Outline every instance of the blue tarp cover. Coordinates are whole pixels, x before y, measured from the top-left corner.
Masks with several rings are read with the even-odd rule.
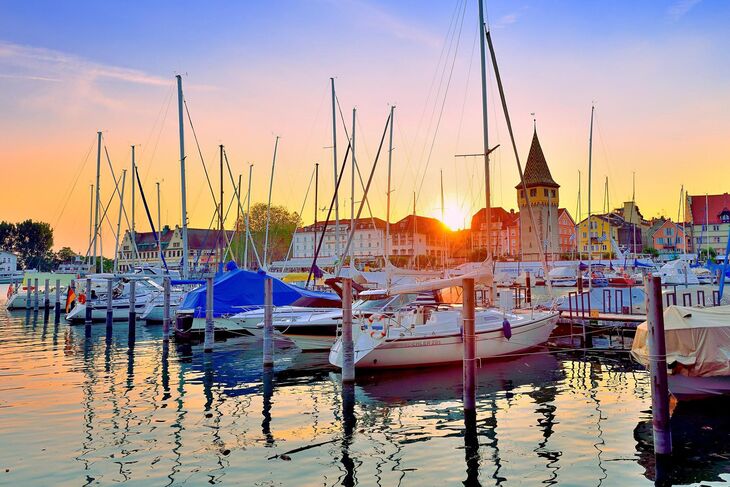
[[[269,276],[262,272],[258,273],[237,269],[216,277],[213,285],[214,289],[214,317],[241,312],[243,306],[250,307],[264,306],[264,279]],[[288,284],[276,278],[273,278],[273,306],[286,306],[301,298],[306,297],[330,300],[336,303],[341,299],[334,293],[311,291]],[[203,286],[187,293],[179,309],[189,310],[193,309],[196,317],[205,317],[206,290]]]

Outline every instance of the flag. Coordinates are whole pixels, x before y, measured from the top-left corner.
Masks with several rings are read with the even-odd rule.
[[[74,290],[72,286],[69,286],[67,293],[66,306],[66,313],[70,312],[71,306],[76,299],[76,296]]]
[[[14,293],[14,289],[12,284],[9,285],[7,292],[7,298],[9,299],[12,295]]]

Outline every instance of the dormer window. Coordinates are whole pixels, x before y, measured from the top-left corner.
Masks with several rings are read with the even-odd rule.
[[[724,209],[722,213],[719,214],[721,223],[730,223],[730,210],[726,209]]]

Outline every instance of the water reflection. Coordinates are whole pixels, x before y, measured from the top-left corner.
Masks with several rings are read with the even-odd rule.
[[[482,363],[478,371],[476,415],[464,415],[461,405],[461,366],[373,373],[359,371],[355,385],[341,386],[340,375],[329,367],[326,354],[303,354],[294,349],[277,349],[275,368],[262,368],[260,342],[242,337],[216,343],[214,353],[204,354],[201,346],[161,341],[161,328],[137,324],[134,342],[130,348],[128,326],[114,326],[109,334],[104,324],[75,327],[37,323],[36,314],[23,312],[2,317],[5,334],[0,346],[0,431],[15,439],[13,447],[0,443],[0,453],[13,468],[0,482],[17,485],[48,483],[51,471],[58,483],[81,484],[123,482],[170,485],[226,482],[241,485],[271,484],[382,485],[540,485],[651,485],[654,475],[647,376],[630,362],[617,358],[548,353],[544,350],[513,360]],[[729,468],[727,402],[711,411],[679,405],[672,420],[678,461],[672,467],[672,481],[685,483],[719,479]],[[624,452],[637,450],[634,458]]]

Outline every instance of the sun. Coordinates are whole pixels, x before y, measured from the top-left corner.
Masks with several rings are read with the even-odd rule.
[[[444,211],[443,223],[447,225],[451,230],[455,230],[462,229],[467,225],[466,219],[466,214],[462,210],[457,207],[453,206],[447,206]]]

